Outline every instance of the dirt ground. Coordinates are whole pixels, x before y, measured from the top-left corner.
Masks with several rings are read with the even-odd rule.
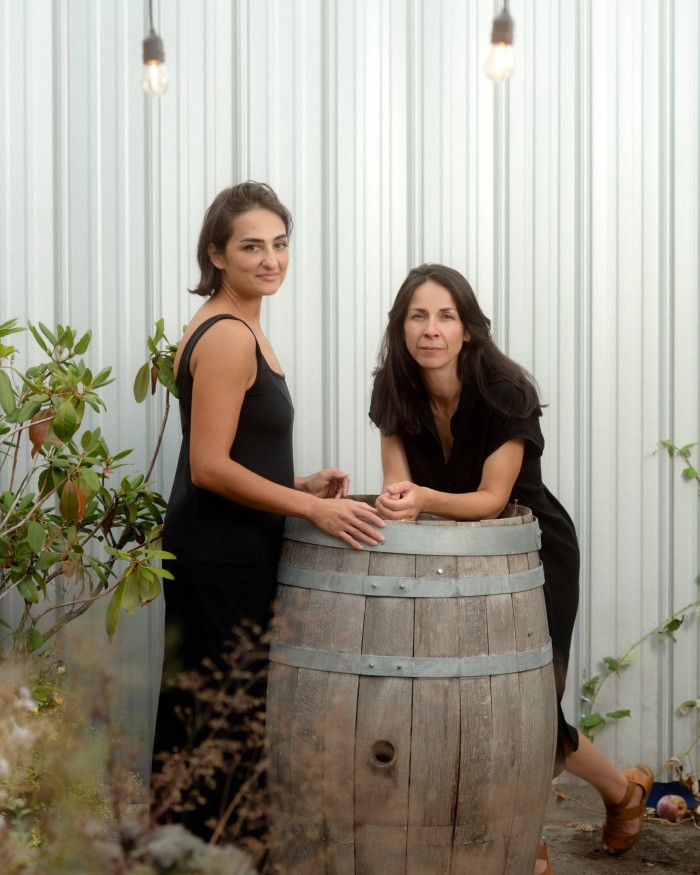
[[[648,872],[700,873],[700,831],[688,822],[677,825],[670,825],[652,820],[645,821],[641,837],[634,848],[619,858],[611,857],[600,848],[600,830],[604,817],[604,810],[595,792],[586,785],[577,786],[559,785],[551,792],[545,822],[544,833],[549,849],[554,875],[641,875]]]

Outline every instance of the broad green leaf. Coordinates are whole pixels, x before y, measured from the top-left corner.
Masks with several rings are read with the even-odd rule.
[[[38,324],[40,329],[42,333],[54,347],[57,343],[57,339],[51,331],[43,323],[39,322]],[[59,334],[63,332],[61,325],[57,326]]]
[[[148,559],[176,559],[176,556],[170,552],[162,550],[153,549],[148,551]]]
[[[11,414],[16,410],[15,397],[11,382],[5,370],[0,369],[0,405],[7,416]]]
[[[137,570],[127,576],[124,583],[125,583],[124,593],[122,601],[122,608],[127,614],[131,615],[135,614],[138,609],[141,605],[140,586],[140,575]]]
[[[121,580],[115,589],[110,600],[106,611],[105,622],[105,627],[108,638],[111,643],[117,628],[120,616],[122,603],[126,584],[126,580]]]
[[[684,480],[688,481],[697,478],[698,474],[697,470],[694,467],[690,466],[681,471]]]
[[[85,410],[85,403],[83,399],[81,399],[78,404],[76,410],[76,424],[75,431],[81,424],[84,416]]]
[[[159,580],[156,578],[148,578],[142,573],[140,577],[140,597],[142,606],[149,603],[159,596],[162,590]]]
[[[99,492],[102,484],[100,478],[93,470],[82,468],[80,474],[80,480],[83,485],[87,499],[91,498]]]
[[[32,573],[32,578],[41,591],[45,600],[47,597],[46,582],[44,577],[36,571]]]
[[[143,364],[137,373],[134,383],[133,391],[135,399],[138,403],[143,402],[147,397],[150,378],[150,363]]]
[[[27,400],[22,406],[21,408],[17,408],[13,413],[7,415],[7,421],[20,424],[29,421],[41,408],[41,404],[31,400]]]
[[[158,378],[161,383],[174,397],[178,398],[178,391],[173,371],[173,360],[169,358],[161,360],[159,364]]]
[[[89,329],[80,339],[75,345],[74,352],[78,355],[82,355],[87,349],[90,343],[92,333]]]
[[[58,438],[65,442],[71,439],[75,432],[77,425],[77,412],[70,401],[65,401],[57,408],[53,423],[53,429]]]
[[[32,334],[34,338],[38,345],[42,348],[44,352],[49,353],[49,348],[48,346],[35,327],[29,322],[29,327]]]
[[[0,324],[0,336],[5,336],[9,334],[14,333],[20,332],[26,330],[21,326],[14,327],[18,321],[17,317]]]
[[[35,520],[29,522],[27,530],[27,539],[32,550],[36,554],[40,554],[46,544],[46,531],[45,527]]]
[[[62,558],[63,554],[56,551],[52,551],[46,553],[39,558],[36,563],[35,566],[37,570],[42,571],[46,570],[58,562]]]
[[[96,375],[94,377],[92,381],[92,388],[94,389],[99,388],[111,381],[107,381],[112,369],[111,366],[105,368]]]
[[[174,575],[166,569],[158,566],[149,566],[149,570],[154,574],[167,579],[174,579]]]
[[[34,629],[31,634],[28,647],[30,652],[34,652],[40,648],[43,645],[44,641],[43,635],[41,633],[38,629]]]
[[[21,596],[27,601],[33,604],[37,604],[39,601],[39,596],[38,591],[34,582],[31,578],[24,578],[18,584],[17,588]]]

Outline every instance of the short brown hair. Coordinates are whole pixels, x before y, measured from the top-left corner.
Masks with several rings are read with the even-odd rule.
[[[233,232],[233,222],[236,216],[254,209],[266,209],[278,215],[284,223],[287,235],[291,234],[293,224],[291,213],[280,201],[272,188],[266,184],[250,180],[222,190],[214,199],[206,211],[199,237],[197,249],[197,259],[200,270],[200,280],[196,287],[188,291],[203,296],[211,296],[219,289],[221,271],[212,262],[209,255],[209,250],[212,244],[219,253],[224,250]]]

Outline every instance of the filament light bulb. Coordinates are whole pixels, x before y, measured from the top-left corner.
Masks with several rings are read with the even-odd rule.
[[[514,67],[513,41],[514,23],[508,8],[508,0],[506,0],[500,14],[493,19],[490,50],[484,65],[484,72],[496,83],[500,83],[509,79],[512,74]]]
[[[484,70],[487,76],[493,80],[497,84],[509,79],[514,69],[514,55],[512,45],[505,43],[497,43],[492,45],[484,65]]]
[[[160,97],[168,89],[169,79],[164,60],[163,40],[152,30],[143,42],[143,63],[142,84],[143,92],[152,97]]]

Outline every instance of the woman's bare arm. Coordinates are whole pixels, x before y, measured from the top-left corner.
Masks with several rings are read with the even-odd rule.
[[[477,491],[468,493],[447,493],[416,485],[409,478],[389,483],[385,474],[385,490],[376,501],[377,512],[385,519],[393,520],[404,519],[414,519],[422,512],[459,520],[475,520],[495,518],[500,514],[507,504],[521,468],[524,454],[524,439],[515,438],[508,441],[491,454],[484,463],[481,480]]]

